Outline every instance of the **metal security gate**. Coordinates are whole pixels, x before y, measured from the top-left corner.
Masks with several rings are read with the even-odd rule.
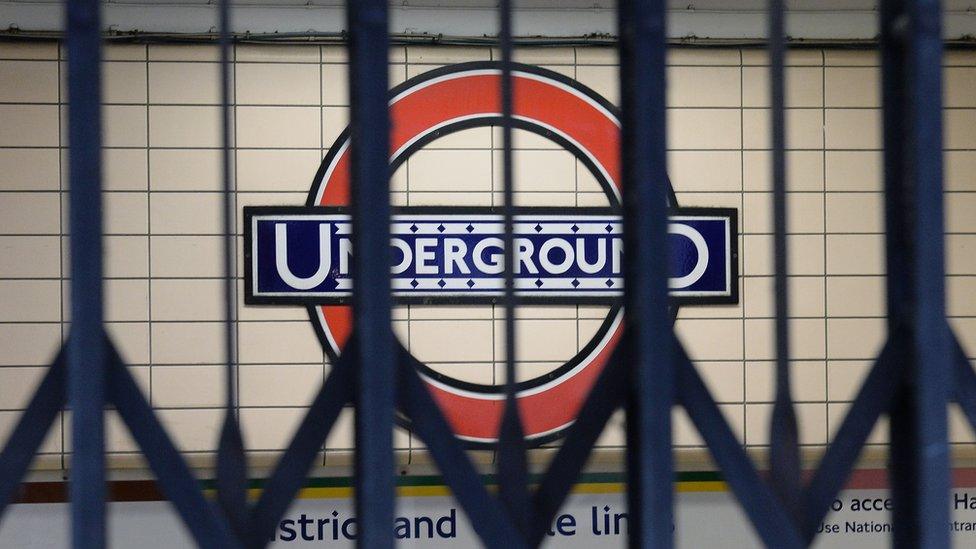
[[[880,415],[890,414],[895,546],[949,546],[947,406],[954,399],[976,426],[976,376],[945,319],[942,164],[940,4],[933,0],[886,0],[881,9],[885,161],[888,340],[813,477],[801,478],[795,415],[790,393],[786,257],[783,7],[780,0],[769,3],[772,114],[777,368],[769,479],[762,478],[727,424],[671,328],[665,263],[654,259],[666,251],[665,2],[621,1],[619,9],[623,142],[626,273],[626,334],[537,488],[527,486],[526,452],[515,394],[514,281],[512,161],[511,2],[503,0],[500,9],[506,242],[505,283],[507,382],[499,448],[499,497],[490,495],[391,331],[387,62],[387,3],[383,0],[358,0],[347,5],[350,56],[353,205],[356,286],[353,339],[319,392],[256,504],[247,502],[244,448],[235,414],[233,335],[234,232],[231,224],[228,1],[220,4],[223,72],[224,202],[227,380],[226,416],[218,449],[217,506],[208,501],[103,330],[99,1],[67,1],[70,110],[72,331],[0,455],[0,513],[9,505],[50,423],[66,404],[72,410],[72,539],[76,548],[105,546],[104,407],[116,407],[195,540],[203,547],[263,547],[302,485],[316,453],[347,401],[356,407],[356,495],[360,546],[373,548],[393,545],[394,487],[391,433],[396,409],[410,419],[484,544],[495,547],[537,546],[580,473],[596,439],[612,413],[622,406],[627,412],[627,459],[631,546],[672,546],[673,472],[671,445],[671,408],[680,405],[688,412],[764,544],[776,547],[808,546]]]

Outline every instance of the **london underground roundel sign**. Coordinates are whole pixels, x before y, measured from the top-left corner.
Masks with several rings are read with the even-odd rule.
[[[608,312],[596,330],[569,360],[517,385],[517,396],[527,438],[538,443],[553,439],[569,427],[622,335],[623,246],[621,212],[620,124],[614,106],[587,87],[554,71],[518,64],[513,67],[513,126],[545,137],[572,153],[600,184],[607,207],[518,207],[515,212],[516,292],[521,303],[553,305],[603,304]],[[352,331],[351,220],[347,208],[350,195],[349,130],[339,135],[316,174],[305,207],[245,207],[245,304],[293,304],[306,306],[327,354],[334,360],[342,351]],[[395,207],[392,223],[392,287],[397,303],[429,305],[492,304],[502,296],[504,289],[503,217],[499,208],[448,206]],[[390,92],[392,171],[434,139],[462,130],[501,124],[500,65],[486,61],[443,67],[408,80]],[[675,304],[735,303],[737,299],[736,211],[722,208],[678,208],[670,188],[669,246],[670,291]],[[455,378],[419,360],[418,371],[458,437],[478,446],[495,443],[504,402],[503,386],[477,383]]]

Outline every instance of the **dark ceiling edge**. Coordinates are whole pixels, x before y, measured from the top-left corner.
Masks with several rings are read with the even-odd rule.
[[[233,36],[234,42],[242,44],[260,44],[341,45],[347,43],[347,33],[278,33],[262,34],[240,33]],[[218,39],[217,33],[149,33],[112,31],[104,34],[106,41],[113,43],[185,43],[189,44],[216,43]],[[488,36],[457,36],[422,34],[390,34],[390,45],[497,46],[497,38]],[[565,46],[586,47],[617,46],[617,37],[610,35],[586,35],[559,37],[521,37],[515,39],[515,46],[532,47],[556,47]],[[669,39],[668,43],[672,46],[705,47],[766,47],[765,38],[745,39],[733,39],[689,36]],[[796,48],[810,47],[825,48],[873,48],[878,46],[878,39],[788,39],[789,45]],[[0,30],[0,41],[15,42],[42,41],[57,41],[63,39],[61,31],[23,31],[16,29]],[[955,39],[951,39],[944,42],[947,47],[976,48],[976,36],[968,35]]]

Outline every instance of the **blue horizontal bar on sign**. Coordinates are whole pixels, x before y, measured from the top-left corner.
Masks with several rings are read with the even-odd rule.
[[[504,222],[501,213],[489,208],[406,208],[397,209],[391,225],[393,255],[392,282],[394,296],[401,302],[493,302],[504,293]],[[263,303],[342,304],[352,298],[352,219],[343,208],[309,207],[245,207],[246,301],[251,304]],[[582,303],[615,301],[623,294],[623,220],[616,210],[592,208],[519,208],[515,218],[515,281],[517,297],[532,300]],[[736,302],[736,218],[734,210],[694,208],[674,211],[669,220],[669,259],[671,295],[685,302]]]

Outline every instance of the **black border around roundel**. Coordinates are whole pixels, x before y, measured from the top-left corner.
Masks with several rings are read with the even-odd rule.
[[[521,119],[512,119],[513,127],[530,131],[555,142],[578,158],[596,178],[610,201],[611,207],[602,210],[619,211],[620,204],[611,185],[588,157],[572,143],[543,127]],[[446,125],[414,141],[391,162],[391,175],[409,156],[434,140],[449,134],[470,128],[496,125],[503,119],[499,116],[486,116]],[[590,342],[569,361],[549,374],[518,383],[517,390],[522,391],[551,381],[579,364],[595,347],[612,325],[622,304],[612,304],[607,316]],[[499,62],[484,61],[455,64],[434,69],[409,79],[391,89],[389,95],[391,99],[415,86],[445,75],[482,70],[502,70]],[[557,72],[531,65],[514,63],[511,70],[544,77],[565,85],[593,100],[619,120],[619,110],[605,98],[579,82]],[[716,299],[676,298],[672,301],[672,323],[682,303],[735,303],[738,299],[737,212],[733,209],[722,213],[731,213],[731,278],[733,295]],[[348,126],[338,136],[323,159],[314,177],[306,202],[307,207],[316,207],[316,200],[326,172],[349,138],[350,132]],[[501,387],[468,383],[443,376],[418,360],[414,360],[420,372],[437,381],[462,389],[489,394],[501,392]],[[316,305],[308,304],[307,309],[311,323],[328,358],[334,363],[338,358],[319,321]],[[537,446],[556,440],[564,434],[566,427],[542,436],[527,439],[530,445]],[[677,198],[669,178],[665,174],[670,207],[676,212],[693,210],[678,208]],[[493,449],[497,443],[461,439],[469,448]],[[249,244],[245,241],[245,276],[250,275]],[[398,415],[398,424],[409,429],[409,420]],[[719,214],[718,209],[706,208],[711,213]]]

